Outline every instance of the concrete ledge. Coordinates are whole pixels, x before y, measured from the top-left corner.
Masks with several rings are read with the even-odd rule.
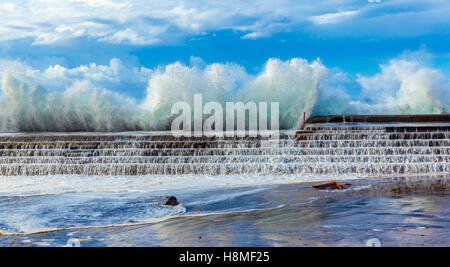
[[[444,123],[450,123],[450,114],[418,114],[416,115],[352,115],[344,116],[340,115],[320,116],[315,116],[310,118],[306,120],[306,124],[321,123],[431,123],[435,122]]]

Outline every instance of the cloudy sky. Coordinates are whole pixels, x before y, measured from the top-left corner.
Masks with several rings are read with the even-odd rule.
[[[269,1],[202,1],[96,0],[1,0],[0,5],[0,57],[23,60],[36,67],[43,67],[47,64],[59,64],[69,67],[95,62],[105,65],[112,58],[119,58],[126,62],[151,67],[176,61],[188,62],[191,56],[199,57],[208,62],[236,62],[256,72],[269,57],[287,58],[300,57],[312,60],[319,57],[329,66],[341,68],[351,73],[376,71],[378,64],[406,50],[417,50],[422,45],[434,53],[437,58],[435,63],[449,69],[448,56],[450,20],[450,2],[446,0],[333,0],[315,1],[291,0]]]

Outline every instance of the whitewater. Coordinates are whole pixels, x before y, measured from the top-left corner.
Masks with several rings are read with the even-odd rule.
[[[319,59],[310,62],[300,58],[293,58],[285,61],[273,58],[267,60],[260,73],[250,74],[242,66],[231,63],[216,63],[208,65],[197,60],[188,65],[178,62],[150,69],[142,67],[127,67],[120,59],[112,59],[108,65],[98,65],[94,63],[73,68],[54,65],[42,70],[35,69],[23,62],[4,60],[0,61],[1,92],[0,97],[0,131],[5,132],[69,132],[80,131],[103,132],[169,130],[170,124],[174,117],[170,112],[173,104],[179,101],[184,101],[192,105],[194,94],[202,94],[204,102],[215,101],[225,106],[225,102],[280,102],[280,129],[294,129],[299,127],[301,115],[304,111],[308,116],[334,114],[433,114],[448,113],[450,106],[450,81],[438,70],[434,69],[415,59],[396,58],[380,66],[381,72],[372,76],[357,75],[355,79],[343,72],[330,71]],[[129,96],[129,91],[145,91],[144,97]],[[358,90],[352,89],[356,85]]]

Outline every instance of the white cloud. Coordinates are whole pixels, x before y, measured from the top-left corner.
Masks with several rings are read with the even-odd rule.
[[[124,84],[134,84],[144,89],[153,71],[144,67],[136,67],[126,66],[120,59],[114,58],[110,60],[109,65],[100,65],[95,63],[91,63],[87,65],[83,65],[73,68],[68,68],[58,65],[53,65],[49,66],[43,71],[31,68],[23,63],[16,61],[0,60],[0,76],[7,72],[12,73],[21,77],[25,77],[34,81],[48,89],[57,91],[64,90],[74,84],[82,81],[93,85],[98,88],[109,89],[117,88],[119,90],[125,89]]]
[[[112,43],[130,43],[138,45],[149,45],[159,43],[161,42],[161,40],[157,38],[149,38],[145,36],[141,36],[132,29],[128,28],[127,29],[118,31],[113,34],[110,36],[106,36],[100,40],[104,41],[108,41]]]
[[[425,23],[427,31],[437,31],[436,26],[448,25],[448,16],[450,12],[450,2],[440,0],[396,0],[388,1],[370,0],[366,1],[348,0],[327,0],[312,4],[310,0],[250,1],[231,0],[227,1],[202,1],[198,0],[186,1],[179,0],[167,1],[125,0],[3,0],[0,4],[0,42],[26,38],[32,38],[34,45],[46,45],[81,37],[111,43],[122,43],[138,45],[148,45],[171,42],[188,37],[221,30],[234,30],[245,39],[254,39],[268,37],[276,33],[302,30],[308,25],[315,27],[332,24],[347,23],[346,29],[356,28],[353,34],[375,31],[385,24],[393,23],[398,34],[414,34],[414,32],[399,30],[400,25],[406,26],[412,23]]]
[[[247,34],[246,33],[243,37],[242,35],[242,39],[257,39],[262,37],[266,37],[270,36],[270,34],[266,32],[252,32]]]
[[[315,16],[310,17],[310,19],[313,23],[320,24],[328,24],[337,23],[354,16],[358,14],[360,12],[358,11],[342,11],[344,12],[331,13]]]

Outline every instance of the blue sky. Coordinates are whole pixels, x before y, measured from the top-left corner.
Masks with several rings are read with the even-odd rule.
[[[449,74],[449,56],[450,2],[442,0],[340,0],[312,1],[163,1],[148,1],[84,0],[48,1],[25,0],[17,1],[3,0],[0,4],[0,57],[9,59],[22,60],[38,68],[44,68],[48,65],[57,64],[70,67],[91,63],[106,64],[112,58],[118,58],[130,64],[150,67],[180,61],[188,63],[191,56],[201,57],[206,63],[221,62],[234,62],[246,67],[249,72],[258,72],[269,57],[284,59],[299,57],[311,60],[319,57],[329,68],[337,68],[350,73],[370,74],[378,71],[378,65],[407,50],[416,50],[424,46],[434,55],[433,64]]]

